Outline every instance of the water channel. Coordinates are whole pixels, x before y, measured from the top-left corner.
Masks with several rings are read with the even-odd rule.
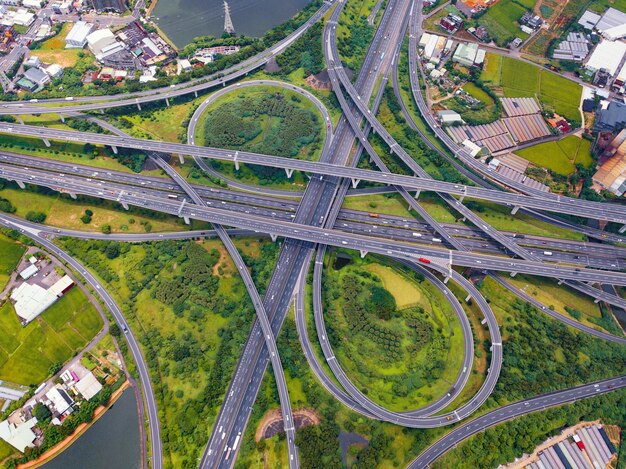
[[[212,35],[218,37],[223,33],[224,21],[223,0],[159,0],[151,15],[163,32],[181,49],[195,37],[199,36]],[[286,21],[308,4],[310,0],[228,0],[232,20],[236,34],[260,37],[269,29]]]

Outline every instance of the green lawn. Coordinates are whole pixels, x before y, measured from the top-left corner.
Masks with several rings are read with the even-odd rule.
[[[478,19],[478,24],[483,25],[499,45],[503,46],[516,37],[525,39],[529,36],[521,30],[517,21],[525,12],[526,9],[513,0],[501,0],[494,5],[488,8],[487,12]]]
[[[83,348],[97,333],[103,326],[102,318],[84,294],[77,286],[66,294],[35,320],[26,326],[22,327],[10,302],[6,302],[0,309],[0,378],[26,385],[36,385],[49,376],[49,368],[56,363],[64,363]]]
[[[580,122],[579,104],[582,91],[582,87],[578,84],[540,67],[519,60],[504,56],[497,56],[492,53],[487,53],[485,67],[480,78],[496,87],[501,86],[505,97],[535,97],[545,106],[552,108],[555,112],[576,123]]]
[[[591,142],[576,136],[568,136],[561,140],[548,142],[515,151],[517,155],[541,167],[547,168],[556,173],[567,176],[575,171],[575,165],[579,163],[588,168],[594,162],[590,152],[591,146]]]
[[[0,235],[0,253],[3,253],[0,257],[0,290],[2,290],[6,284],[11,274],[17,265],[25,250],[23,246],[8,238],[1,234]]]

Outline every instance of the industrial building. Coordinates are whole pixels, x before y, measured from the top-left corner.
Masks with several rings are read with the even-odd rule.
[[[62,296],[75,285],[73,281],[68,275],[66,275],[53,284],[47,291],[51,293],[58,297]]]
[[[596,114],[596,117],[594,121],[594,131],[616,131],[626,127],[626,104],[615,101],[605,100],[601,102]]]
[[[35,92],[39,91],[44,88],[46,84],[50,82],[50,78],[49,75],[39,68],[29,68],[24,74],[17,82],[17,85],[21,88],[30,92]]]
[[[618,196],[622,196],[626,190],[626,130],[622,130],[618,134],[606,148],[601,157],[602,164],[592,178],[596,190],[607,190]]]
[[[22,279],[25,280],[29,279],[31,277],[38,272],[38,268],[35,265],[31,264],[20,272],[19,274]]]
[[[78,381],[75,385],[76,390],[79,392],[84,399],[88,400],[92,398],[99,393],[102,389],[102,385],[92,373],[88,372],[85,376]]]
[[[458,122],[462,123],[464,122],[460,115],[456,111],[450,110],[443,110],[437,112],[437,116],[439,121],[444,125],[448,125],[453,124]]]
[[[23,453],[29,447],[34,447],[33,443],[37,437],[33,430],[37,423],[37,419],[33,417],[25,422],[11,423],[10,418],[1,422],[0,423],[0,438]]]
[[[48,289],[46,289],[36,284],[23,283],[13,290],[10,297],[14,304],[14,308],[24,326],[29,323],[41,314],[74,285],[70,277],[66,275]],[[36,266],[30,265],[25,271],[33,268],[37,271]]]
[[[587,9],[578,21],[578,24],[582,26],[586,29],[590,31],[594,29],[597,23],[600,21],[601,15],[600,15]]]
[[[606,38],[613,41],[622,37],[626,36],[626,13],[625,13],[614,8],[608,8],[594,27]]]
[[[45,395],[47,401],[46,404],[55,417],[60,417],[67,414],[70,414],[73,410],[74,401],[67,393],[64,389],[59,386],[55,386],[48,391]]]
[[[468,44],[460,44],[457,48],[452,58],[453,61],[461,64],[467,66],[479,65],[484,62],[485,54],[485,49],[480,49],[478,45],[474,43],[470,43]]]
[[[75,23],[75,24],[67,35],[65,40],[66,44],[65,48],[83,48],[87,43],[87,37],[92,32],[93,25],[83,21],[79,21]]]
[[[602,40],[596,47],[585,65],[586,68],[593,72],[603,69],[607,71],[611,76],[615,75],[620,64],[626,52],[626,43],[620,42],[613,42],[605,40]]]

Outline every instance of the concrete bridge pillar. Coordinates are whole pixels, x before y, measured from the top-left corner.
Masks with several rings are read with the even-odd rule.
[[[190,224],[190,220],[189,217],[185,216],[183,218],[185,224],[189,225]]]
[[[461,203],[465,202],[464,201],[465,195],[461,195],[459,201]]]
[[[46,147],[50,147],[51,145],[48,139],[46,138],[42,138],[43,142],[46,146]]]
[[[600,302],[601,300],[597,298],[595,299],[594,300],[595,305],[596,304]]]
[[[468,303],[469,303],[469,302],[471,299],[471,295],[468,294],[466,298],[465,297],[465,302]]]
[[[100,114],[104,114],[104,109],[101,108],[100,110],[99,108]]]
[[[421,190],[416,190],[414,198],[415,200],[419,200],[418,199],[421,194]]]
[[[76,193],[72,192],[69,192],[70,197],[75,200],[77,199],[77,197]]]
[[[16,182],[21,189],[25,189],[25,185],[23,181],[20,180],[16,181]]]
[[[22,115],[17,115],[16,117],[18,121],[21,125],[24,125],[24,122],[22,117],[20,116]]]
[[[558,285],[561,285],[565,282],[561,279],[558,280]]]
[[[170,105],[169,100],[170,99],[166,97],[165,100],[167,107],[171,106]]]
[[[360,181],[359,179],[352,178],[351,181],[352,181],[352,185],[353,189],[356,189]]]
[[[512,272],[508,275],[510,275],[510,277],[515,277],[517,274],[517,272]]]
[[[196,91],[194,91],[194,95],[197,99],[198,95],[198,92]]]
[[[364,250],[360,250],[360,254],[361,258],[365,258],[365,257],[368,253],[368,251]]]
[[[624,233],[626,230],[626,223],[625,225],[621,225],[623,226],[619,229],[619,233]]]
[[[293,173],[293,169],[285,168],[286,174],[289,180],[290,179],[291,179]]]
[[[515,215],[518,211],[520,207],[521,206],[514,206],[512,210],[511,211],[511,215]]]
[[[483,318],[481,321],[482,326],[483,325],[487,323],[487,318]]]
[[[62,123],[65,123],[65,119],[63,115],[61,114],[59,114],[59,117]]]
[[[276,242],[277,238],[277,235],[275,234],[270,234],[270,239],[271,237],[272,242]]]
[[[136,104],[139,111],[143,110],[142,109],[141,106],[139,102],[136,103]]]
[[[179,154],[178,157],[179,157],[179,161],[181,165],[184,165],[185,162],[184,157],[182,154]]]
[[[450,276],[446,276],[444,279],[444,284],[447,284],[450,279]]]
[[[115,145],[111,145],[112,151],[113,149],[114,154],[118,154],[118,150],[116,146]]]
[[[123,201],[120,202],[122,206],[125,210],[129,210],[129,207],[127,203]]]
[[[234,157],[235,169],[238,171],[240,168],[239,169],[238,154],[240,152],[236,151]]]

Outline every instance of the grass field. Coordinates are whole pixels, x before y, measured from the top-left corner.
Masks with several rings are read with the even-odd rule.
[[[0,196],[11,201],[18,211],[14,214],[23,218],[28,211],[34,210],[44,212],[47,216],[46,223],[55,226],[74,229],[100,231],[104,224],[109,224],[114,232],[145,232],[145,225],[141,222],[150,223],[153,231],[183,230],[207,228],[208,224],[192,220],[190,225],[186,225],[182,219],[174,216],[154,217],[134,211],[128,212],[122,209],[115,209],[112,202],[105,202],[96,205],[88,202],[72,200],[66,196],[62,197],[60,194],[48,195],[10,188],[0,189]],[[84,224],[80,219],[87,208],[93,211],[92,221],[88,224]]]
[[[49,375],[48,371],[52,364],[65,362],[84,347],[97,333],[103,326],[102,318],[84,294],[78,287],[74,287],[40,316],[25,327],[22,327],[10,302],[6,302],[0,309],[0,378],[26,385],[37,385]]]
[[[591,148],[591,142],[576,136],[569,136],[561,140],[548,142],[515,151],[517,155],[541,167],[547,168],[556,173],[567,176],[576,170],[575,165],[580,163],[585,167],[590,167],[593,163],[593,159],[590,152]]]
[[[553,108],[555,112],[574,122],[580,122],[579,104],[582,91],[582,87],[578,84],[540,67],[508,57],[498,57],[491,53],[487,53],[485,68],[481,75],[482,79],[497,87],[501,87],[505,97],[536,97],[545,106]]]
[[[500,0],[494,5],[488,8],[487,12],[478,19],[478,23],[487,29],[498,45],[503,46],[511,40],[518,37],[524,40],[529,36],[521,30],[517,21],[525,13],[525,8],[512,0]]]
[[[8,238],[1,234],[0,235],[0,291],[4,288],[11,274],[17,265],[25,250],[23,246]]]
[[[389,291],[394,297],[398,308],[403,308],[418,304],[422,301],[422,294],[419,288],[416,287],[414,282],[402,275],[396,270],[389,266],[378,264],[372,264],[367,266],[367,270],[375,274],[380,278],[385,289]]]
[[[41,44],[41,48],[36,50],[32,51],[31,55],[39,57],[45,63],[56,63],[64,68],[73,66],[79,61],[79,54],[90,54],[80,49],[65,49],[65,38],[74,25],[72,22],[66,22],[60,32],[60,33],[45,41]]]

